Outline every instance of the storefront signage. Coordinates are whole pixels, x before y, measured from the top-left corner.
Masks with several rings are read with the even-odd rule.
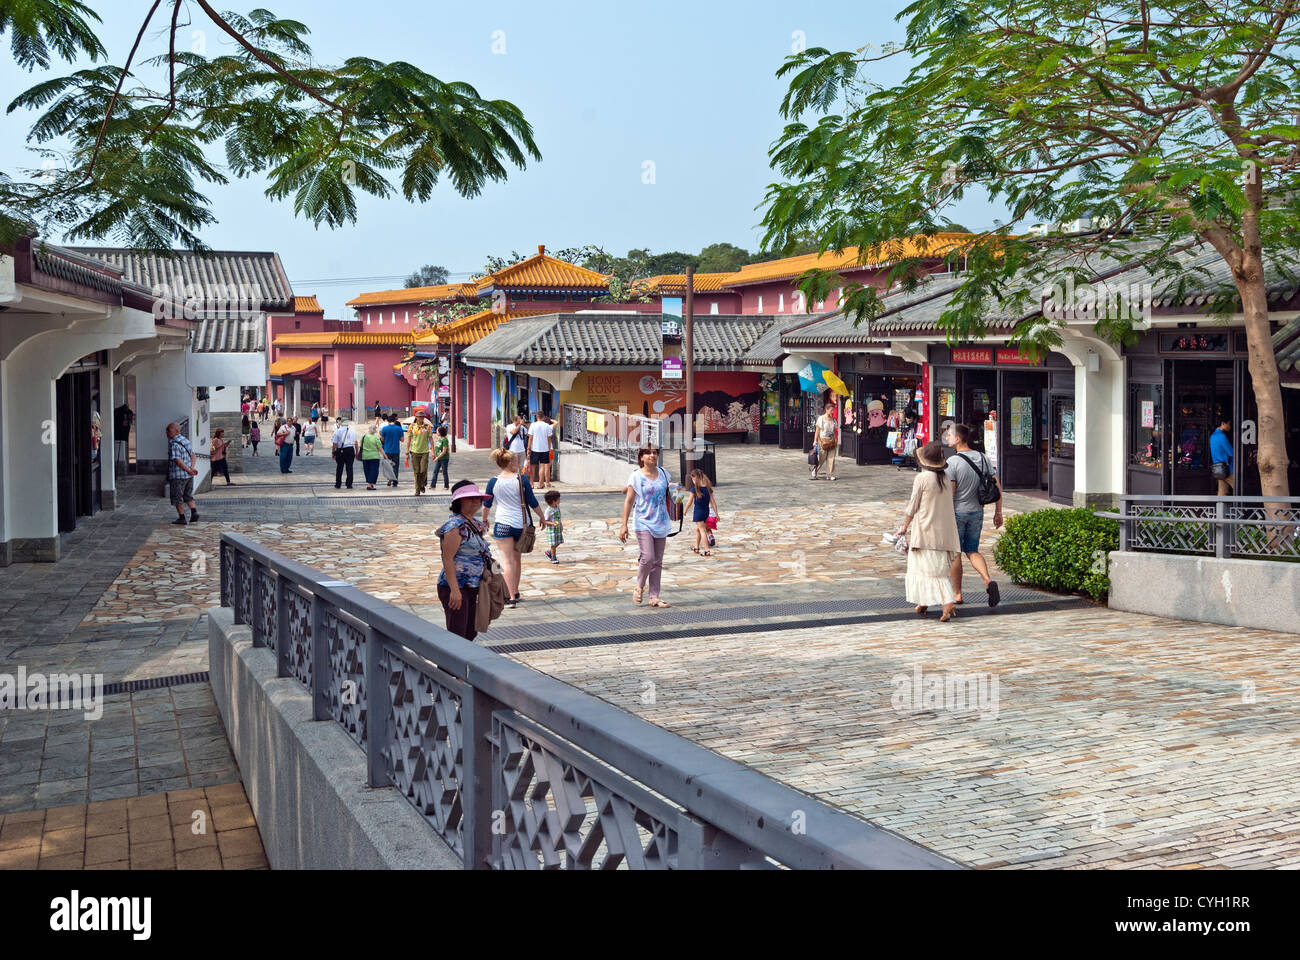
[[[1021,353],[1018,349],[1010,348],[1001,348],[996,351],[996,363],[1001,364],[1034,365],[1039,365],[1039,357],[1034,354],[1026,355]]]
[[[952,363],[992,363],[992,350],[985,348],[978,349],[962,348],[954,348],[951,354]]]
[[[997,424],[996,415],[991,412],[983,424],[985,453],[995,471],[998,463]]]
[[[1060,411],[1060,437],[1061,443],[1074,445],[1075,441],[1075,410],[1067,408]]]
[[[1227,353],[1229,348],[1229,341],[1227,332],[1220,333],[1197,331],[1162,334],[1160,338],[1160,351],[1166,353]]]
[[[681,380],[684,376],[683,353],[682,298],[663,298],[661,302],[662,350],[662,377],[667,380]]]
[[[1141,403],[1141,424],[1143,428],[1154,428],[1155,424],[1154,407],[1154,400],[1143,400]]]

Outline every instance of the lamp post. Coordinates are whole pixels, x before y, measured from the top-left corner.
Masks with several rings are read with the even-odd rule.
[[[686,422],[683,427],[688,460],[693,460],[694,442],[694,367],[693,344],[693,289],[694,267],[687,265],[685,276],[686,289],[683,316],[684,335],[683,342],[686,401]]]

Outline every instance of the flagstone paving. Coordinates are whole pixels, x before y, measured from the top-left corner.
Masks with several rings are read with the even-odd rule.
[[[901,597],[904,559],[880,543],[880,533],[897,525],[912,473],[843,465],[839,482],[809,482],[798,451],[719,447],[722,520],[716,557],[689,553],[689,528],[670,542],[663,595],[675,605],[667,614],[631,604],[636,548],[616,542],[618,493],[563,486],[567,541],[555,566],[537,552],[524,559],[523,603],[497,624],[552,624],[556,636],[584,634],[584,624],[615,615],[634,615],[645,627],[628,629],[625,642],[514,652],[510,655],[818,797],[976,867],[1300,866],[1300,728],[1294,636],[1116,613],[1087,603],[1065,602],[1048,611],[1014,601],[993,615],[960,617],[950,625],[891,614],[833,626],[774,629],[773,603]],[[201,523],[173,528],[166,502],[141,494],[110,515],[117,560],[78,530],[89,561],[0,570],[0,606],[8,606],[9,626],[0,626],[0,670],[67,667],[105,674],[108,682],[206,670],[206,609],[217,602],[219,533],[236,531],[440,624],[435,528],[447,515],[444,491],[416,499],[406,490],[334,492],[329,459],[297,459],[288,484],[270,462],[254,462],[237,486],[200,497]],[[74,717],[0,713],[0,771],[0,861],[13,813],[119,796],[160,796],[238,778],[205,683],[107,697],[103,731]],[[931,676],[986,675],[976,707],[932,696]],[[453,460],[455,474],[482,481],[492,474],[484,452],[463,452]],[[670,630],[672,613],[699,613],[692,637]],[[1007,497],[1008,514],[1048,506],[1034,497]],[[57,602],[56,625],[42,628],[41,606],[47,594]],[[982,604],[985,596],[970,574],[967,603]],[[986,524],[985,557],[997,537]]]

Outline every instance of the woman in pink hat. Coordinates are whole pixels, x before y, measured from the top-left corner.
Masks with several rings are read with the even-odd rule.
[[[491,498],[469,480],[460,480],[452,487],[451,518],[438,529],[437,534],[441,541],[442,571],[438,579],[437,592],[444,609],[447,630],[472,641],[476,635],[476,615],[480,582],[491,556],[483,528],[473,517]]]

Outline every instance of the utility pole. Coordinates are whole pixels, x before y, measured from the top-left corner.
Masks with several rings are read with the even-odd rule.
[[[455,398],[456,394],[455,343],[448,344],[449,351],[448,402],[448,432],[450,436],[450,452],[456,453],[456,433]],[[436,417],[439,404],[435,396],[434,407]]]
[[[686,422],[684,427],[686,450],[694,452],[694,420],[695,416],[694,399],[693,311],[693,289],[694,267],[689,265],[686,268],[685,281],[686,289],[683,315],[684,335],[683,351],[684,357],[686,401]]]

